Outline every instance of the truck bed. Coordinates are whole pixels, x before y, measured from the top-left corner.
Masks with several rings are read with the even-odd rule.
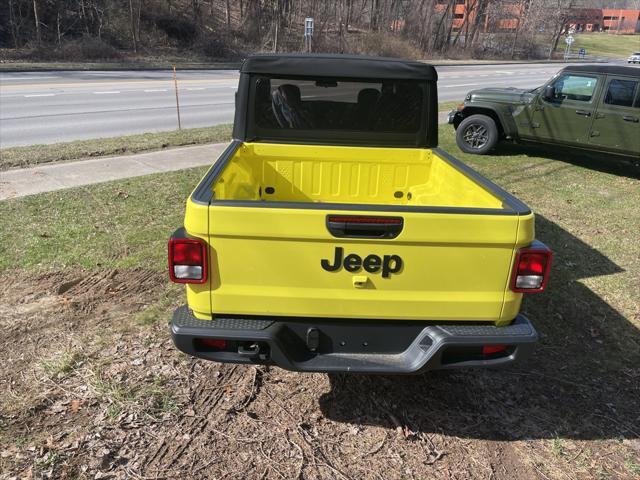
[[[187,204],[185,227],[189,234],[204,239],[209,246],[210,274],[206,284],[187,286],[188,302],[196,318],[205,319],[221,315],[265,315],[269,316],[489,322],[498,325],[510,323],[518,312],[522,295],[511,291],[508,284],[516,250],[534,240],[533,216],[525,205],[457,160],[437,149],[334,147],[311,145],[257,144],[234,142],[202,180]],[[391,237],[358,236],[357,230],[342,236],[331,228],[335,215],[358,219],[397,219],[402,229]],[[352,269],[341,265],[348,255],[355,264]],[[381,268],[363,268],[366,258]],[[399,257],[401,265],[392,263]]]
[[[428,149],[346,147],[252,143],[245,143],[240,146],[229,160],[213,185],[213,197],[215,201],[304,202],[332,203],[358,205],[433,206],[502,209],[504,204],[501,198],[454,166],[443,157]]]

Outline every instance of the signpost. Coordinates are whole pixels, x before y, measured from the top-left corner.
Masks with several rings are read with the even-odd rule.
[[[567,44],[564,57],[565,59],[568,58],[570,51],[571,46],[574,41],[574,37],[570,34],[565,38],[566,45]]]
[[[304,31],[304,47],[305,51],[310,53],[312,49],[312,40],[314,25],[314,21],[312,17],[305,18]]]

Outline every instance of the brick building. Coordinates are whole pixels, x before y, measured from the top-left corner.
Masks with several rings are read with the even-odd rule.
[[[598,32],[604,31],[612,33],[627,34],[640,33],[640,10],[624,9],[612,9],[578,8],[572,10],[568,27],[577,31]],[[492,22],[490,12],[484,12],[482,20],[482,31],[489,32],[511,31],[517,28],[523,9],[523,1],[515,0],[506,4],[500,12],[500,16]],[[476,3],[469,0],[456,0],[453,15],[453,30],[461,29],[465,24],[474,24],[477,13],[470,5]],[[440,12],[444,12],[448,7],[449,0],[438,0],[436,6]]]
[[[514,0],[508,3],[502,11],[500,17],[492,21],[491,16],[488,11],[483,12],[481,22],[483,32],[498,32],[511,31],[517,28],[523,8],[522,0]],[[454,31],[462,28],[465,24],[469,25],[475,22],[477,10],[472,7],[477,2],[466,0],[456,0],[452,21]],[[438,0],[436,4],[436,9],[441,12],[446,11],[448,0]]]
[[[627,34],[640,33],[640,10],[624,9],[603,9],[602,12],[603,17],[602,30],[612,32]]]
[[[575,9],[572,14],[568,27],[577,31],[596,32],[606,32],[622,34],[629,34],[640,33],[640,10],[636,9]]]

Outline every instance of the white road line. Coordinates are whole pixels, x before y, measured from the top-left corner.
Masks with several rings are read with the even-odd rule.
[[[143,91],[149,93],[154,92],[165,92],[168,90],[166,89],[146,89]]]
[[[480,85],[477,83],[469,83],[471,84],[466,84],[448,85],[444,85],[440,88],[447,88],[462,87]]]
[[[190,91],[194,91],[205,90],[205,87],[193,87],[191,88],[185,88],[185,90]]]
[[[99,91],[95,92],[91,92],[94,94],[117,94],[122,93],[119,91]]]
[[[59,77],[51,76],[43,76],[23,77],[12,77],[8,76],[6,77],[2,76],[4,77],[0,77],[0,80],[4,81],[19,80],[31,80],[50,79],[57,78]]]
[[[30,94],[24,95],[25,98],[36,97],[46,97],[55,96],[55,94],[53,93],[46,93],[44,94]]]

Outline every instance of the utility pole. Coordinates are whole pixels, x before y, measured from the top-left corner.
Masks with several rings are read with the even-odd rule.
[[[175,93],[176,103],[177,120],[178,124],[178,129],[181,130],[181,123],[180,110],[179,101],[178,86],[176,70],[176,66],[174,64],[173,67],[173,77]]]

